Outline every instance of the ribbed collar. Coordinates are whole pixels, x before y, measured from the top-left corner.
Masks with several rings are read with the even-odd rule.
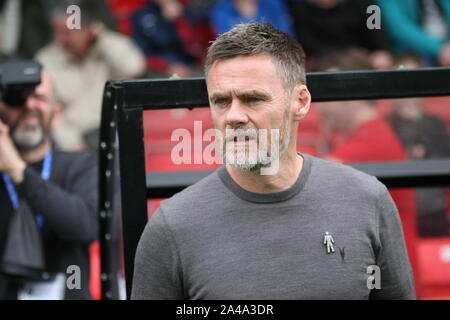
[[[283,191],[272,193],[255,193],[244,189],[235,182],[229,174],[224,165],[218,169],[218,174],[221,180],[228,189],[239,198],[250,202],[263,203],[272,203],[285,201],[293,197],[301,191],[305,185],[311,171],[312,162],[312,158],[309,154],[297,153],[304,158],[302,169],[294,185]]]

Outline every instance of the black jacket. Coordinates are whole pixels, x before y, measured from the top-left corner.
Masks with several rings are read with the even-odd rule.
[[[374,2],[369,0],[343,0],[333,8],[329,9],[324,9],[309,1],[295,2],[291,4],[291,10],[298,39],[308,56],[319,56],[333,50],[337,50],[344,49],[348,47],[360,47],[372,51],[390,49],[390,42],[383,30],[369,30],[366,24],[369,16],[366,12],[367,8]]]
[[[81,270],[81,289],[66,290],[66,299],[90,299],[89,284],[89,245],[98,238],[97,204],[98,198],[97,194],[98,174],[97,162],[94,156],[84,152],[76,153],[69,153],[54,150],[50,180],[46,181],[41,178],[42,161],[28,165],[24,174],[24,181],[16,187],[18,194],[26,200],[34,212],[42,215],[44,222],[42,230],[46,264],[48,272],[66,272],[69,265],[78,265]],[[13,209],[3,181],[0,181],[0,258],[3,254],[8,228]],[[13,283],[0,274],[0,299],[15,299],[17,292],[17,284]]]

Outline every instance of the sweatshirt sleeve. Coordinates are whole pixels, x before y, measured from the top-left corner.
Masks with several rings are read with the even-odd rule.
[[[178,253],[170,231],[161,208],[159,208],[152,216],[147,225],[142,235],[136,252],[131,299],[138,300],[175,300],[184,299],[181,275],[181,265]]]
[[[92,155],[85,154],[71,163],[67,168],[64,179],[64,187],[60,186],[49,180],[43,180],[40,175],[36,170],[29,166],[25,169],[23,182],[17,187],[21,195],[27,200],[34,212],[43,216],[44,226],[54,232],[62,239],[69,242],[80,243],[90,243],[98,238],[98,221],[96,212],[98,198],[97,195],[97,189],[98,173],[95,159]]]
[[[138,47],[128,38],[120,34],[104,30],[98,37],[95,48],[104,60],[110,66],[111,74],[111,79],[117,80],[137,77],[143,74],[146,68],[144,55],[143,55]]]
[[[413,274],[409,260],[404,238],[401,221],[396,207],[386,187],[382,184],[378,199],[378,223],[379,247],[376,253],[377,261],[377,265],[380,269],[381,289],[372,289],[370,299],[403,299],[407,300],[416,298]]]

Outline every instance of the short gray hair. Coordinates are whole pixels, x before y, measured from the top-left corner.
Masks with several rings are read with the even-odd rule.
[[[219,36],[211,45],[208,49],[205,66],[205,75],[207,77],[212,66],[216,61],[229,59],[241,56],[253,56],[261,54],[267,54],[272,57],[281,78],[286,83],[287,91],[291,91],[295,85],[299,83],[306,84],[305,63],[305,54],[301,45],[287,34],[279,30],[267,23],[250,23],[248,24],[239,24],[235,26],[229,31]]]

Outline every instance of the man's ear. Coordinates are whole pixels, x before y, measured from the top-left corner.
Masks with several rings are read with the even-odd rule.
[[[51,130],[53,130],[58,127],[61,119],[62,111],[62,106],[60,103],[56,103],[53,110],[53,115],[50,126]]]
[[[294,115],[294,120],[300,120],[304,118],[308,112],[310,108],[311,102],[311,95],[306,85],[302,84],[299,84],[294,87],[293,92],[293,97],[294,109],[293,107]]]

